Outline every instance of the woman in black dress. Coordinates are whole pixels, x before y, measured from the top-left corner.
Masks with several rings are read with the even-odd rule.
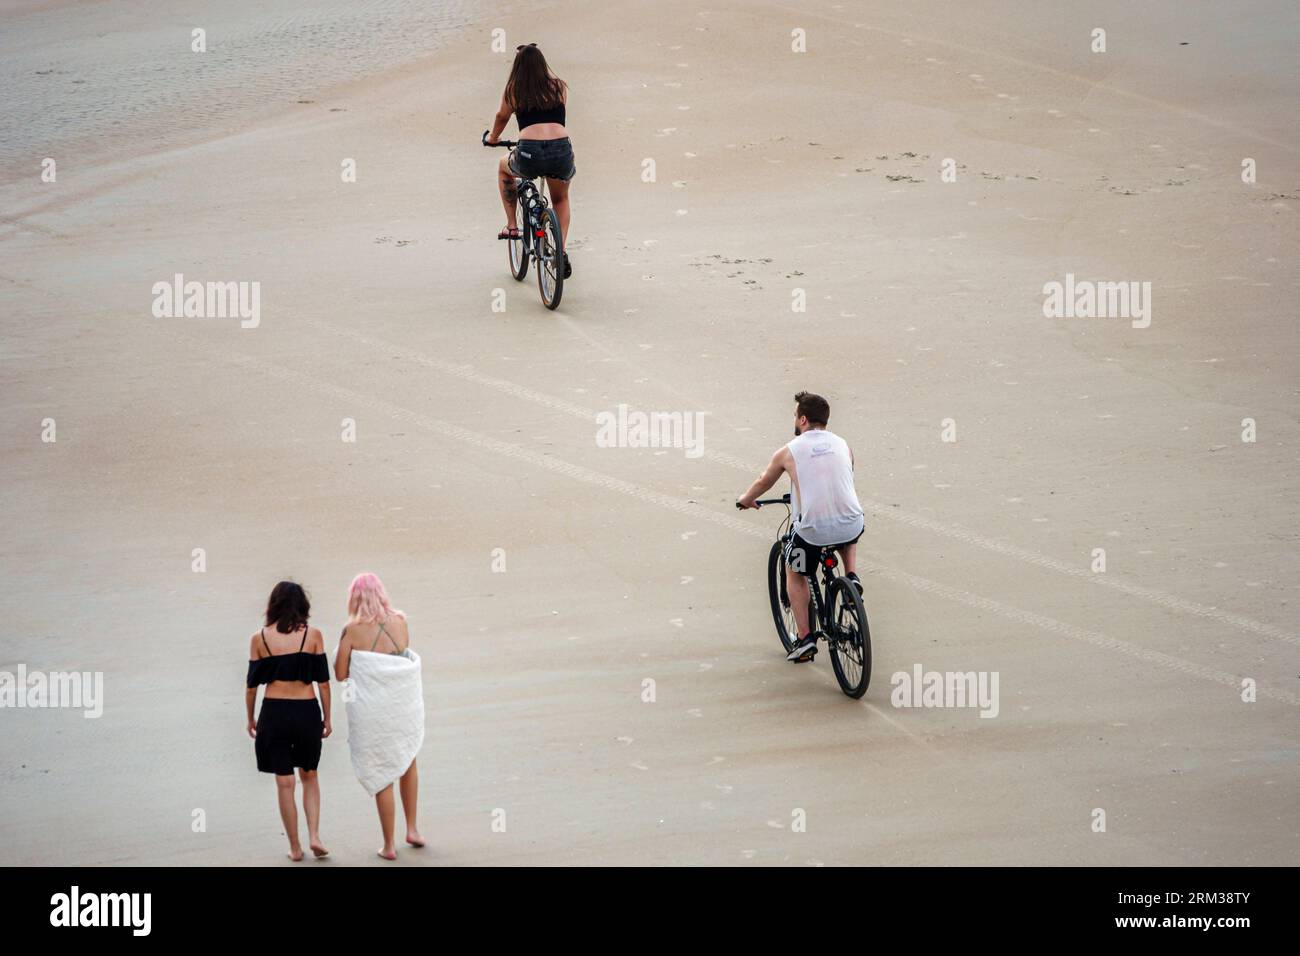
[[[247,730],[254,740],[258,771],[275,774],[280,812],[290,846],[289,858],[296,862],[304,856],[299,838],[294,771],[296,767],[303,786],[303,808],[307,821],[310,848],[318,859],[329,855],[319,836],[320,791],[317,773],[323,738],[331,735],[329,669],[321,632],[307,625],[311,606],[301,585],[286,581],[278,583],[270,595],[263,628],[251,636],[246,696]],[[261,710],[254,721],[254,709],[258,685],[266,685]],[[315,688],[319,686],[319,704]]]

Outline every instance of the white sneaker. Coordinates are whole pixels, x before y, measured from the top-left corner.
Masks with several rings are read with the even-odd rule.
[[[790,652],[787,656],[787,661],[799,663],[813,661],[817,651],[817,633],[813,632],[799,642]]]

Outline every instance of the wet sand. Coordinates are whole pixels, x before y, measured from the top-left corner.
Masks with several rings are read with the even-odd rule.
[[[0,864],[286,864],[271,781],[256,773],[242,715],[244,655],[269,588],[283,576],[304,582],[331,648],[344,621],[346,583],[361,569],[383,576],[424,658],[428,736],[421,756],[424,851],[403,851],[399,864],[1291,864],[1298,858],[1297,633],[1295,301],[1300,181],[1294,8],[1263,3],[1253,18],[1175,3],[900,10],[890,4],[660,4],[651,9],[584,3],[453,10],[435,26],[404,5],[373,4],[373,63],[344,18],[280,40],[242,7],[247,62],[216,62],[216,91],[191,77],[150,89],[137,66],[158,47],[143,14],[92,44],[75,6],[47,5],[6,31],[5,50],[32,47],[18,65],[85,78],[116,117],[24,92],[27,140],[10,138],[0,190],[5,594],[2,669],[103,671],[105,714],[0,709]],[[790,430],[790,395],[807,387],[829,396],[833,428],[855,447],[876,677],[861,703],[840,695],[825,656],[806,668],[785,664],[770,623],[763,571],[779,516],[731,506]],[[577,155],[570,283],[556,314],[507,274],[490,154],[477,143],[496,106],[509,61],[488,46],[496,26],[515,44],[536,40],[572,87],[569,126]],[[321,769],[330,864],[380,864],[374,807],[351,775],[339,702]],[[153,317],[151,286],[178,273],[202,281],[260,281],[261,322]],[[1119,318],[1044,318],[1042,288],[1065,277],[1153,284],[1150,328]],[[999,673],[999,714],[891,706],[890,676],[923,669]],[[706,414],[704,451],[598,447],[595,415],[618,407]],[[1110,52],[1090,53],[1089,30],[1101,24]],[[39,182],[43,157],[58,158],[57,183]],[[807,31],[807,53],[790,52],[792,29]],[[1258,183],[1241,182],[1242,159],[1256,160]],[[1257,681],[1258,701],[1241,701],[1241,679]]]

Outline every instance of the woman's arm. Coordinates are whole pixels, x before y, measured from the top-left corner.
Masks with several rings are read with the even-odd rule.
[[[323,738],[327,738],[332,734],[331,713],[331,698],[330,685],[327,683],[318,683],[318,687],[323,718]]]
[[[251,738],[256,738],[256,722],[254,717],[254,713],[257,691],[256,687],[246,688],[246,700],[247,732]]]
[[[256,738],[256,723],[254,715],[257,687],[246,688],[246,709],[247,731],[250,737]],[[256,636],[250,639],[249,657],[250,662],[259,658],[259,649]]]
[[[488,137],[487,142],[494,145],[499,139],[501,134],[504,130],[513,112],[513,110],[503,96],[500,106],[494,117],[494,122],[490,133]]]
[[[347,627],[345,626],[341,635],[335,661],[335,675],[337,680],[343,681],[348,679],[351,647],[350,639],[347,634]]]

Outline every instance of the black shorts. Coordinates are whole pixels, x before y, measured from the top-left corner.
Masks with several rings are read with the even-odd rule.
[[[850,544],[856,543],[860,538],[863,532],[859,532],[857,536],[850,540],[831,545],[814,545],[805,541],[796,533],[791,536],[787,543],[785,550],[786,566],[811,577],[823,551],[829,551]]]
[[[568,137],[552,140],[520,140],[517,146],[508,154],[508,167],[515,176],[522,178],[542,177],[565,181],[571,180],[576,173],[573,149]]]
[[[317,698],[293,699],[272,698],[263,700],[256,727],[255,751],[258,771],[280,775],[293,775],[295,767],[313,771],[317,769],[322,751],[323,719]]]

